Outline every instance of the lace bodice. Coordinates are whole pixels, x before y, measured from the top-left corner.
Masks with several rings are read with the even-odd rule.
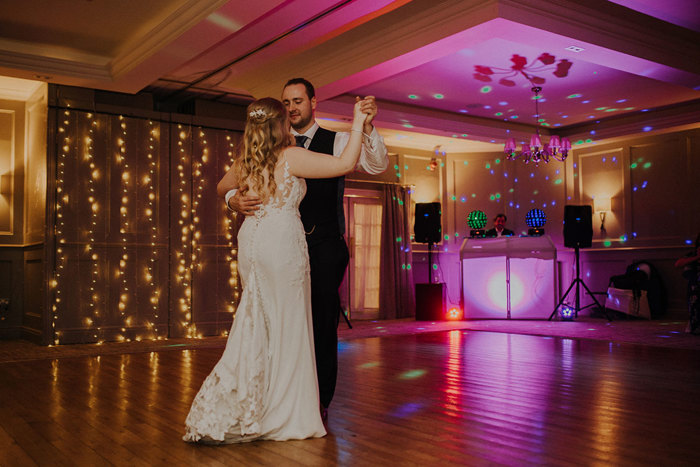
[[[299,205],[306,192],[306,184],[304,179],[294,176],[290,174],[288,161],[285,157],[277,166],[275,172],[275,177],[277,184],[277,188],[274,195],[256,211],[255,217],[260,218],[278,210],[291,210],[298,211]]]

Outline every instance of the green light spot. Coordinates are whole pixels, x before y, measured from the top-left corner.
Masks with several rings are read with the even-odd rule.
[[[436,99],[443,99],[445,95],[437,93],[432,96]]]
[[[512,187],[510,190],[509,188],[509,193],[513,193],[514,191],[514,190]]]
[[[614,108],[608,108],[610,109],[606,109],[605,112],[612,112],[617,111],[620,109]]]
[[[455,237],[459,237],[459,233],[457,231],[454,235]]]
[[[646,162],[643,166],[644,169],[649,169],[647,168],[651,167],[652,163],[650,162]]]
[[[396,237],[396,242],[400,242],[402,241],[402,237]]]
[[[538,194],[538,190],[534,190],[533,193],[533,195],[537,195]]]
[[[546,120],[544,118],[540,118],[539,120],[538,118],[538,122],[543,122]]]
[[[485,166],[486,169],[490,169],[491,167],[489,163],[488,162]]]
[[[411,370],[406,372],[405,372],[398,377],[401,379],[413,379],[418,378],[424,375],[427,372],[424,370]]]
[[[406,267],[407,270],[410,270],[411,268],[411,264],[407,264]]]
[[[503,112],[498,112],[493,115],[497,116],[502,116],[503,114]]]
[[[468,161],[465,161],[463,162],[465,166],[468,165]]]
[[[443,162],[442,161],[440,166],[443,167],[445,166],[445,163]]]
[[[610,247],[612,243],[610,240],[605,240],[603,244],[604,244],[605,247]]]
[[[630,166],[631,169],[635,169],[638,165],[636,162],[634,164],[633,162]]]
[[[451,197],[452,201],[456,201],[456,196],[452,195],[454,196]]]
[[[407,170],[409,169],[407,168],[409,168],[407,164],[405,166],[404,164],[404,169]]]
[[[380,364],[377,362],[368,362],[358,366],[360,367],[358,368],[370,368],[378,366]]]
[[[474,198],[476,198],[477,194],[476,196],[476,193],[472,193],[471,197]]]
[[[501,160],[500,159],[496,159],[495,162],[496,164],[500,164],[501,162]]]
[[[409,97],[407,98],[412,99],[418,99],[418,96],[414,94],[411,94],[407,96]]]
[[[399,169],[399,166],[398,165],[394,165],[394,169],[397,170]]]
[[[579,145],[584,144],[584,141],[583,140],[579,140],[574,144]]]
[[[496,199],[495,196],[496,195],[490,195],[490,200],[493,201]]]
[[[567,95],[567,99],[569,99],[578,98],[582,96],[581,94],[572,94],[568,96]]]
[[[563,183],[562,179],[556,179],[554,182],[555,185],[559,185],[559,184]]]
[[[437,264],[433,264],[432,267],[435,271],[436,270],[438,269],[438,265]]]
[[[449,240],[449,235],[444,235],[444,239],[447,240]]]
[[[480,90],[481,93],[488,93],[492,91],[492,87],[490,86],[483,86]]]
[[[496,193],[495,196],[496,199],[500,199],[501,198],[501,194],[500,193]]]
[[[600,111],[607,109],[609,107],[597,107],[599,108],[595,108],[595,110]]]
[[[412,124],[408,123],[404,123],[402,126],[406,128],[413,128],[414,126]]]
[[[591,143],[594,141],[591,139],[586,139],[585,142],[587,143]]]

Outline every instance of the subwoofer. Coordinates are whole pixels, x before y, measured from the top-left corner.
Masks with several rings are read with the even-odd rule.
[[[593,229],[592,228],[592,210],[591,206],[587,205],[578,206],[574,205],[566,205],[564,209],[564,243],[566,247],[575,248],[586,248],[592,246]]]
[[[415,242],[432,244],[439,243],[441,239],[441,206],[439,202],[431,203],[416,203],[415,208],[414,237]]]

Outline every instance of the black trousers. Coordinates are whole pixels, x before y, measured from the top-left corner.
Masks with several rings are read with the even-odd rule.
[[[336,384],[338,364],[338,339],[337,332],[340,316],[341,305],[339,291],[349,260],[349,252],[343,237],[339,237],[326,240],[309,248],[313,330],[317,373],[321,404],[325,407],[329,406],[334,394]]]

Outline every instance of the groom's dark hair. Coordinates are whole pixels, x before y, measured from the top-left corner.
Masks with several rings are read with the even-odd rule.
[[[301,84],[305,86],[306,92],[309,99],[315,98],[315,90],[313,85],[307,80],[303,78],[293,78],[286,83],[284,87],[285,88],[291,85]]]

